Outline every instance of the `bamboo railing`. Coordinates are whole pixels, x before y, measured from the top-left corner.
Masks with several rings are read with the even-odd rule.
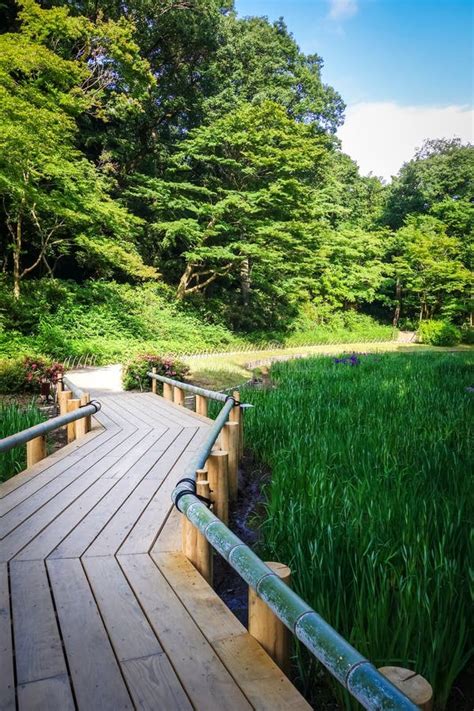
[[[207,581],[212,585],[212,549],[218,552],[236,571],[249,586],[249,631],[271,655],[283,670],[287,672],[289,661],[288,629],[364,708],[374,711],[413,711],[420,708],[431,710],[431,686],[416,673],[399,674],[406,671],[395,667],[386,667],[383,674],[353,647],[298,595],[289,586],[289,569],[278,564],[264,562],[227,527],[228,515],[228,502],[237,495],[237,473],[238,461],[242,448],[242,408],[237,390],[230,395],[204,389],[159,375],[155,371],[149,373],[155,394],[157,381],[163,383],[163,397],[179,405],[184,405],[184,392],[196,395],[196,411],[207,415],[207,399],[224,403],[205,440],[185,471],[185,475],[177,484],[172,495],[174,503],[183,516],[183,551]],[[390,678],[397,682],[398,686],[391,682]],[[415,678],[416,684],[409,683]]]

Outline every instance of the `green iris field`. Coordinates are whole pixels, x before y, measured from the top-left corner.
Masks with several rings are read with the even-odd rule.
[[[36,406],[34,402],[24,407],[13,403],[0,403],[0,439],[16,433],[41,422],[44,418]],[[0,482],[6,481],[8,478],[21,471],[26,468],[26,446],[21,446],[0,454]]]
[[[376,666],[393,665],[415,669],[433,684],[437,706],[443,708],[455,679],[466,664],[472,651],[472,587],[473,554],[472,415],[474,400],[473,356],[466,353],[365,355],[344,359],[323,357],[276,364],[271,370],[272,388],[259,390],[243,388],[242,399],[256,406],[245,413],[245,445],[272,473],[264,491],[264,512],[258,519],[261,532],[261,554],[268,560],[278,560],[292,567],[294,589]],[[317,663],[298,648],[297,659],[302,684],[310,695]]]

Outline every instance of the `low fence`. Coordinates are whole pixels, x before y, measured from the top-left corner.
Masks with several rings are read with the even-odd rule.
[[[67,427],[67,439],[68,443],[88,433],[91,428],[91,417],[99,411],[101,407],[100,403],[96,401],[91,401],[88,394],[78,390],[64,378],[64,382],[59,381],[57,385],[57,393],[60,415],[4,438],[0,440],[0,454],[19,446],[26,445],[27,455],[27,467],[32,466],[47,456],[46,439],[47,434],[63,427]],[[74,389],[65,390],[63,384],[68,384]]]
[[[184,393],[190,393],[196,396],[196,412],[206,416],[208,399],[222,402],[222,408],[214,421],[205,440],[172,493],[174,503],[183,516],[183,552],[208,582],[212,585],[212,549],[220,553],[249,586],[249,631],[262,645],[284,671],[288,670],[290,640],[288,630],[304,645],[355,699],[366,709],[390,711],[414,711],[421,707],[427,710],[431,708],[431,686],[416,674],[394,667],[383,668],[383,673],[339,635],[323,618],[288,586],[289,570],[284,566],[263,561],[227,527],[229,502],[236,498],[238,491],[238,463],[242,448],[243,417],[238,391],[228,395],[208,390],[162,376],[153,371],[148,374],[151,379],[153,392],[157,393],[157,383],[163,383],[163,397],[179,405],[184,405]],[[403,687],[405,694],[397,686]]]

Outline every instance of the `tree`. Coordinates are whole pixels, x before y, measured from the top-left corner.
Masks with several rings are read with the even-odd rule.
[[[206,112],[214,116],[222,116],[242,102],[259,102],[270,100],[285,107],[289,115],[297,121],[314,124],[319,130],[334,133],[342,123],[344,104],[340,96],[332,87],[323,84],[321,78],[322,60],[317,54],[306,55],[301,52],[282,19],[271,24],[266,18],[253,17],[240,19],[233,13],[229,13],[222,19],[222,31],[223,39],[214,55],[208,73],[210,93],[205,106]]]
[[[458,314],[469,311],[469,301],[472,288],[472,274],[464,265],[461,259],[461,244],[457,238],[447,235],[445,225],[433,217],[418,217],[414,216],[407,219],[407,224],[395,234],[392,250],[392,282],[397,286],[395,309],[395,326],[404,308],[409,314],[413,309],[417,309],[419,321],[441,315],[450,319]]]
[[[316,187],[325,184],[328,160],[327,139],[316,135],[313,129],[288,117],[284,108],[267,100],[259,105],[245,104],[230,114],[196,130],[180,145],[169,181],[144,180],[130,193],[149,202],[151,223],[150,230],[161,250],[163,270],[178,281],[177,297],[181,299],[222,285],[238,296],[243,319],[258,318],[258,310],[263,321],[266,309],[275,314],[293,299],[299,281],[305,274],[315,243],[315,232],[311,214],[315,200]]]
[[[425,142],[415,155],[414,159],[404,164],[399,174],[387,191],[387,199],[383,218],[385,223],[394,229],[400,228],[409,214],[429,214],[439,202],[466,200],[471,203],[474,199],[474,145],[462,145],[460,139],[439,139]]]
[[[88,90],[92,70],[84,63],[63,58],[32,38],[39,30],[33,30],[39,7],[31,0],[26,0],[22,14],[25,32],[0,35],[0,190],[9,240],[5,243],[4,270],[10,252],[12,257],[13,288],[15,296],[19,297],[21,280],[42,264],[52,274],[51,261],[70,251],[73,242],[76,249],[90,251],[91,240],[101,238],[94,243],[95,252],[103,245],[103,259],[111,251],[105,247],[111,236],[116,239],[116,250],[135,251],[129,237],[137,232],[138,220],[108,195],[106,180],[75,146],[77,132],[76,117],[80,112],[92,110],[97,100],[95,93]],[[151,276],[154,271],[145,267],[137,255],[132,270],[142,276]],[[43,33],[47,32],[48,22],[42,22]]]

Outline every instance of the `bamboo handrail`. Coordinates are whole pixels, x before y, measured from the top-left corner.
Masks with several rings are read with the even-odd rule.
[[[85,417],[94,415],[102,408],[99,402],[94,401],[87,405],[84,405],[73,411],[63,415],[60,415],[4,438],[0,440],[0,452],[5,452],[13,448],[27,443],[32,440],[45,435],[58,428],[81,419]]]
[[[380,672],[374,665],[353,647],[298,595],[197,497],[197,470],[203,469],[220,434],[234,407],[241,407],[236,397],[203,389],[149,372],[150,377],[168,384],[224,403],[205,440],[186,469],[183,479],[178,482],[172,494],[172,499],[177,508],[222,556],[267,605],[275,615],[363,707],[372,711],[419,711],[418,707]]]

